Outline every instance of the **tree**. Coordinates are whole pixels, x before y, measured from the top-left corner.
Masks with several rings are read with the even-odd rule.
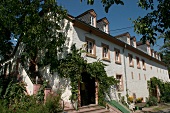
[[[1,0],[0,9],[0,43],[3,45],[0,45],[0,53],[4,58],[4,60],[7,59],[11,56],[10,52],[12,48],[12,44],[10,41],[11,38],[17,38],[19,41],[19,43],[24,45],[22,57],[21,57],[24,63],[25,62],[30,61],[30,66],[29,70],[32,74],[36,74],[38,71],[39,66],[47,65],[47,64],[55,66],[54,64],[55,64],[58,58],[57,53],[62,51],[66,38],[66,33],[63,29],[65,28],[63,22],[66,17],[67,13],[67,11],[60,6],[58,6],[57,2],[54,0]]]
[[[166,39],[163,46],[160,48],[162,56],[162,60],[166,65],[168,68],[169,73],[170,71],[170,37],[165,36],[166,38]]]
[[[119,5],[117,4],[124,5],[123,1],[121,0],[101,0],[101,4],[102,3],[104,8],[106,9],[104,10],[108,13],[109,8],[114,4],[115,4]],[[94,0],[87,0],[87,4],[92,5],[94,4]],[[80,0],[81,2],[83,1],[81,0]]]

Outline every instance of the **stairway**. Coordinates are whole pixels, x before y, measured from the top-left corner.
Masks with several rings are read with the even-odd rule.
[[[79,107],[77,111],[73,109],[69,108],[64,109],[64,112],[62,113],[112,113],[104,107],[93,104],[91,104],[91,105]]]

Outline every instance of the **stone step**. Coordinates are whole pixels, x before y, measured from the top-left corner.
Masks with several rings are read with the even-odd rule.
[[[79,107],[79,109],[77,111],[73,109],[68,109],[68,108],[64,110],[66,113],[112,113],[108,110],[104,108],[106,107],[99,106],[94,104],[91,104],[91,105]]]
[[[97,105],[95,104],[89,104],[91,105],[83,106],[78,108],[80,111],[80,109],[83,110],[84,109],[97,107]],[[74,111],[76,110],[72,108],[66,108],[63,110],[69,113],[73,112]]]

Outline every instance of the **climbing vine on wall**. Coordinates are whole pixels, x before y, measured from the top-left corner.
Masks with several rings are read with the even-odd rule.
[[[151,81],[148,81],[149,94],[150,98],[151,96],[155,96],[157,92],[156,91],[157,88],[155,87],[158,87],[160,91],[159,90],[160,94],[160,101],[163,102],[170,102],[170,95],[169,97],[170,93],[170,82],[163,82],[162,80],[155,77],[154,77],[149,80]]]
[[[59,63],[58,64],[58,72],[60,76],[61,77],[70,78],[71,84],[70,84],[72,88],[71,89],[72,94],[70,99],[72,100],[70,101],[74,101],[78,100],[78,95],[77,97],[78,91],[78,81],[82,82],[81,78],[81,74],[84,72],[88,73],[92,77],[94,77],[97,81],[98,79],[99,86],[99,90],[98,94],[99,98],[99,104],[102,105],[104,104],[105,98],[106,94],[108,93],[111,86],[117,83],[117,81],[112,77],[108,77],[104,68],[104,64],[99,60],[95,62],[91,63],[87,63],[87,61],[83,58],[81,56],[82,53],[85,52],[81,47],[78,51],[78,49],[76,49],[75,44],[71,47],[71,52],[68,54],[67,55],[64,59],[60,59]]]

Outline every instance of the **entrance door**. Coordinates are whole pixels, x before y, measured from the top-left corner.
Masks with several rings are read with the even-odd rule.
[[[83,106],[91,104],[95,104],[95,79],[93,76],[92,79],[88,73],[82,73],[82,83],[80,84],[80,88],[81,102],[81,106]]]

